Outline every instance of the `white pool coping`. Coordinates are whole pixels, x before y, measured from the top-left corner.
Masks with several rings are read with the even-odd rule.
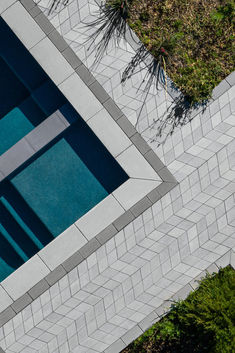
[[[96,97],[61,53],[35,21],[19,1],[9,0],[0,0],[0,13],[3,18],[40,65],[69,101],[128,175],[129,179],[83,216],[7,278],[1,282],[0,287],[1,302],[0,307],[0,312],[4,310],[11,304],[22,296],[46,276],[92,240],[99,234],[127,212],[154,190],[160,197],[164,178],[153,167],[131,139],[123,130],[100,101]],[[166,182],[172,187],[177,184],[170,178]],[[165,170],[164,166],[160,165],[159,169]],[[158,192],[156,187],[160,187]]]

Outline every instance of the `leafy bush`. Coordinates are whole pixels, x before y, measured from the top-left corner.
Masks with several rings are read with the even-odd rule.
[[[203,352],[212,353],[231,353],[235,351],[235,287],[235,271],[230,266],[220,270],[218,274],[208,275],[200,282],[199,288],[195,291],[190,293],[186,300],[174,304],[168,315],[164,317],[161,321],[152,326],[149,330],[128,347],[126,351],[130,353],[145,352],[184,352],[199,353]]]

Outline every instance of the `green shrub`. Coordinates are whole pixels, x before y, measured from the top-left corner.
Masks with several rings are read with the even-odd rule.
[[[199,288],[190,294],[187,299],[176,304],[169,316],[169,320],[173,323],[177,332],[180,332],[180,337],[192,337],[197,343],[199,349],[203,349],[208,352],[223,353],[235,352],[235,299],[235,272],[230,266],[220,271],[217,275],[207,275],[205,279],[201,281]]]
[[[235,275],[235,270],[229,266],[220,270],[218,274],[211,275],[207,274],[196,291],[190,293],[186,300],[174,304],[169,314],[160,321],[155,324],[145,333],[129,346],[126,352],[130,353],[145,352],[181,352],[200,353],[204,352],[211,353],[230,353],[235,352]],[[164,347],[161,351],[159,347]]]

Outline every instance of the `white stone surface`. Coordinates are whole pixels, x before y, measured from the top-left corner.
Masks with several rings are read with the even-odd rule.
[[[18,0],[1,0],[0,5],[0,14],[13,4],[13,3],[17,1]]]
[[[113,156],[115,157],[117,156],[132,144],[130,140],[121,129],[117,124],[110,116],[108,112],[104,109],[97,113],[93,118],[89,119],[87,123],[94,132]]]
[[[121,215],[124,213],[124,209],[117,201],[112,195],[109,195],[97,205],[78,220],[75,224],[81,231],[88,240],[92,239],[92,238],[109,225]]]
[[[0,312],[1,312],[6,309],[9,305],[13,303],[13,301],[1,285],[0,286]]]
[[[65,97],[69,99],[71,103],[85,121],[86,121],[99,112],[103,107],[101,104],[78,76],[77,73],[74,73],[61,84],[59,86],[60,89],[65,96]]]
[[[34,46],[45,37],[45,34],[20,3],[21,2],[17,1],[4,12],[1,16],[11,28],[18,37],[26,47],[28,50]],[[6,1],[3,1],[3,5],[4,3]],[[0,10],[2,5],[1,3]]]
[[[114,196],[123,207],[127,210],[133,206],[151,191],[155,188],[161,184],[161,182],[154,180],[142,179],[134,178],[130,178],[123,184],[112,193]]]
[[[47,73],[54,83],[58,85],[71,75],[74,71],[62,55],[50,40],[46,37],[34,46],[30,51],[34,57]]]
[[[53,270],[68,258],[71,256],[84,245],[87,243],[87,240],[74,224],[72,225],[40,251],[38,254],[39,256],[48,267]]]
[[[152,180],[161,182],[161,178],[158,175],[146,160],[143,156],[137,149],[134,145],[132,145],[120,154],[117,158],[117,160],[122,167],[130,177],[135,178]]]
[[[14,301],[24,294],[42,279],[50,272],[48,267],[45,264],[39,257],[38,255],[35,255],[25,263],[16,271],[14,272],[8,277],[3,281],[1,283],[2,286],[12,298]]]

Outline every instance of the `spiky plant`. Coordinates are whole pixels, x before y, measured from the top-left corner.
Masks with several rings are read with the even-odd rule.
[[[127,21],[129,10],[128,2],[131,0],[107,0],[102,2],[100,4],[96,3],[99,9],[95,20],[85,24],[89,27],[98,27],[89,39],[90,43],[89,50],[95,43],[94,49],[92,49],[96,51],[95,59],[95,63],[100,61],[100,60],[106,52],[109,44],[111,40],[114,40],[117,46],[125,35],[127,26]]]
[[[59,5],[67,6],[70,0],[52,0],[49,8],[49,14],[50,14],[54,11],[58,9]]]

